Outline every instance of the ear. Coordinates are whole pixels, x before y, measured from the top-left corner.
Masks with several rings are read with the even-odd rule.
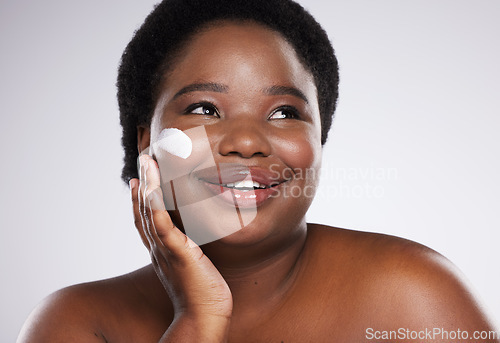
[[[137,134],[138,134],[137,138],[138,146],[137,146],[139,154],[147,148],[149,147],[150,143],[150,128],[146,126],[138,126],[137,129]]]

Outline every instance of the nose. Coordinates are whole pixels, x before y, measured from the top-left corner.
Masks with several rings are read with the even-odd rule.
[[[230,120],[222,129],[222,137],[219,143],[218,149],[220,154],[223,156],[228,156],[235,155],[244,158],[250,158],[255,156],[268,157],[271,153],[271,145],[267,134],[262,126],[250,120],[243,120]]]

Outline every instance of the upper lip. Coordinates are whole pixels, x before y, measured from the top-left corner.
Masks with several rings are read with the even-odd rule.
[[[226,185],[229,183],[235,183],[243,180],[250,175],[252,180],[261,184],[267,187],[271,187],[289,180],[289,178],[285,178],[279,170],[273,170],[259,166],[248,166],[236,163],[219,163],[219,165],[199,170],[193,172],[194,177],[205,182],[220,185]]]

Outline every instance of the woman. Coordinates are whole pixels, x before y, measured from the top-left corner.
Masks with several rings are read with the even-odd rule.
[[[494,329],[450,264],[438,254],[418,244],[394,237],[344,230],[306,223],[304,216],[312,200],[321,163],[321,147],[326,140],[336,100],[338,78],[335,56],[322,29],[302,8],[288,1],[163,1],[147,19],[124,53],[118,84],[126,156],[123,178],[130,181],[136,227],[152,258],[152,265],[118,278],[67,288],[51,296],[33,315],[23,331],[20,341],[173,342],[313,342],[378,340],[403,341],[413,338],[409,333],[431,330],[435,336],[416,337],[428,341],[445,341],[458,330],[469,333],[471,342],[473,333]],[[140,183],[136,176],[135,161],[140,152]],[[181,230],[196,240],[188,239]]]

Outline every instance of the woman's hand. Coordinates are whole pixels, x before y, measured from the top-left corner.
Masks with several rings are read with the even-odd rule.
[[[164,206],[163,197],[160,186],[160,176],[157,164],[149,155],[141,155],[140,160],[140,181],[133,178],[130,182],[135,223],[144,244],[149,250],[155,271],[173,303],[175,314],[174,319],[161,342],[178,341],[182,336],[182,342],[197,341],[224,341],[227,332],[232,311],[232,297],[228,285],[213,264],[198,246],[175,226]]]

